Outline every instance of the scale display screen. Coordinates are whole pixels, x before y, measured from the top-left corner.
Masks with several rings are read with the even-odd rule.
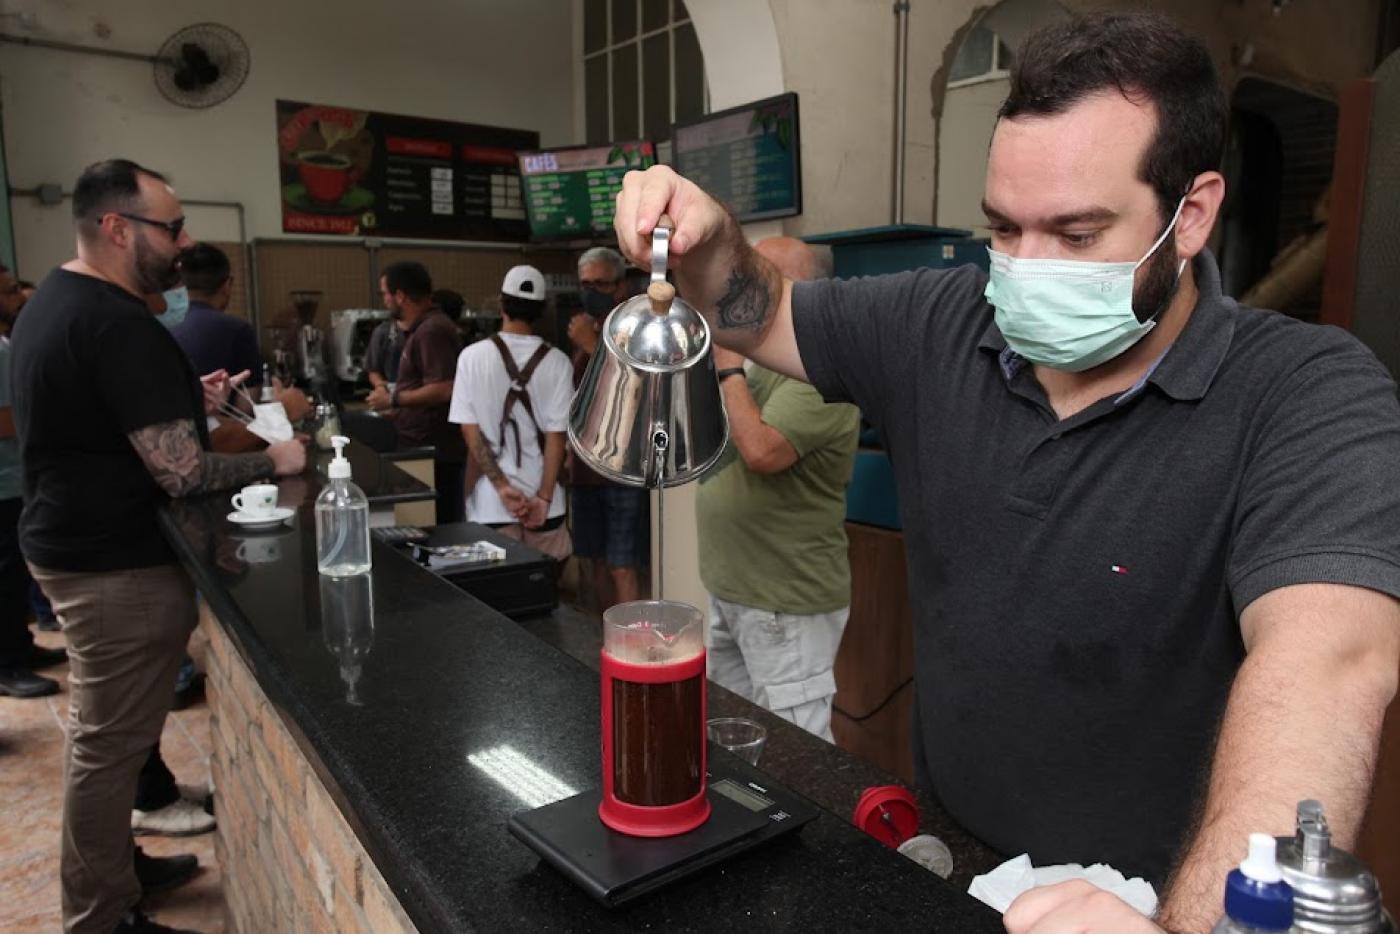
[[[758,812],[765,810],[773,805],[774,801],[755,792],[751,789],[740,785],[732,780],[726,778],[710,784],[710,789],[726,797],[751,811]]]

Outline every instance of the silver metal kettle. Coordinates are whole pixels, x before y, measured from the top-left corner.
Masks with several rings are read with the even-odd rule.
[[[664,214],[653,232],[651,282],[646,294],[633,297],[614,308],[604,322],[599,350],[593,355],[572,401],[567,433],[577,455],[598,474],[623,485],[652,488],[677,486],[696,479],[717,462],[728,441],[728,422],[716,378],[709,326],[701,314],[677,295],[665,278],[672,222]]]
[[[1328,826],[1320,802],[1311,799],[1299,802],[1297,809],[1297,829],[1295,837],[1277,837],[1277,861],[1284,880],[1292,887],[1294,898],[1294,924],[1290,931],[1311,934],[1396,934],[1394,924],[1382,907],[1381,897],[1375,876],[1359,859],[1331,844]]]

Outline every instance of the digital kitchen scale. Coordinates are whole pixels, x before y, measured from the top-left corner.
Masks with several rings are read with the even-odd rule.
[[[507,824],[511,833],[606,907],[618,906],[774,838],[796,830],[818,816],[816,807],[757,772],[748,778],[733,764],[719,762],[712,746],[706,791],[712,806],[711,818],[694,830],[673,837],[647,838],[625,835],[604,826],[597,811],[603,793],[597,788],[511,817]]]

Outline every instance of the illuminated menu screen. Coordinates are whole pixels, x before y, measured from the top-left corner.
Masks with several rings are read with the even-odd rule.
[[[798,105],[797,93],[790,93],[706,116],[698,122],[673,127],[673,163],[676,171],[725,204],[743,222],[801,214],[802,206]]]
[[[528,231],[518,171],[517,150],[538,149],[539,135],[535,132],[280,100],[276,102],[283,230],[290,233],[470,240],[526,240]]]
[[[616,199],[626,171],[646,168],[655,164],[655,149],[649,141],[632,141],[592,147],[580,147],[519,153],[519,164],[523,193],[531,234],[536,239],[585,238],[611,232]]]

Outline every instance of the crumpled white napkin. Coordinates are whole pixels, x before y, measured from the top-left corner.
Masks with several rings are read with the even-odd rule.
[[[1078,879],[1084,879],[1120,898],[1149,918],[1155,914],[1158,902],[1157,895],[1151,884],[1138,876],[1127,880],[1120,872],[1105,864],[1094,864],[1086,868],[1078,864],[1068,864],[1037,868],[1033,867],[1027,853],[1009,860],[987,873],[973,878],[968,893],[1003,914],[1017,896],[1033,888]]]
[[[285,410],[280,402],[260,403],[254,406],[254,419],[245,426],[249,431],[265,441],[271,443],[292,440],[294,432]]]

